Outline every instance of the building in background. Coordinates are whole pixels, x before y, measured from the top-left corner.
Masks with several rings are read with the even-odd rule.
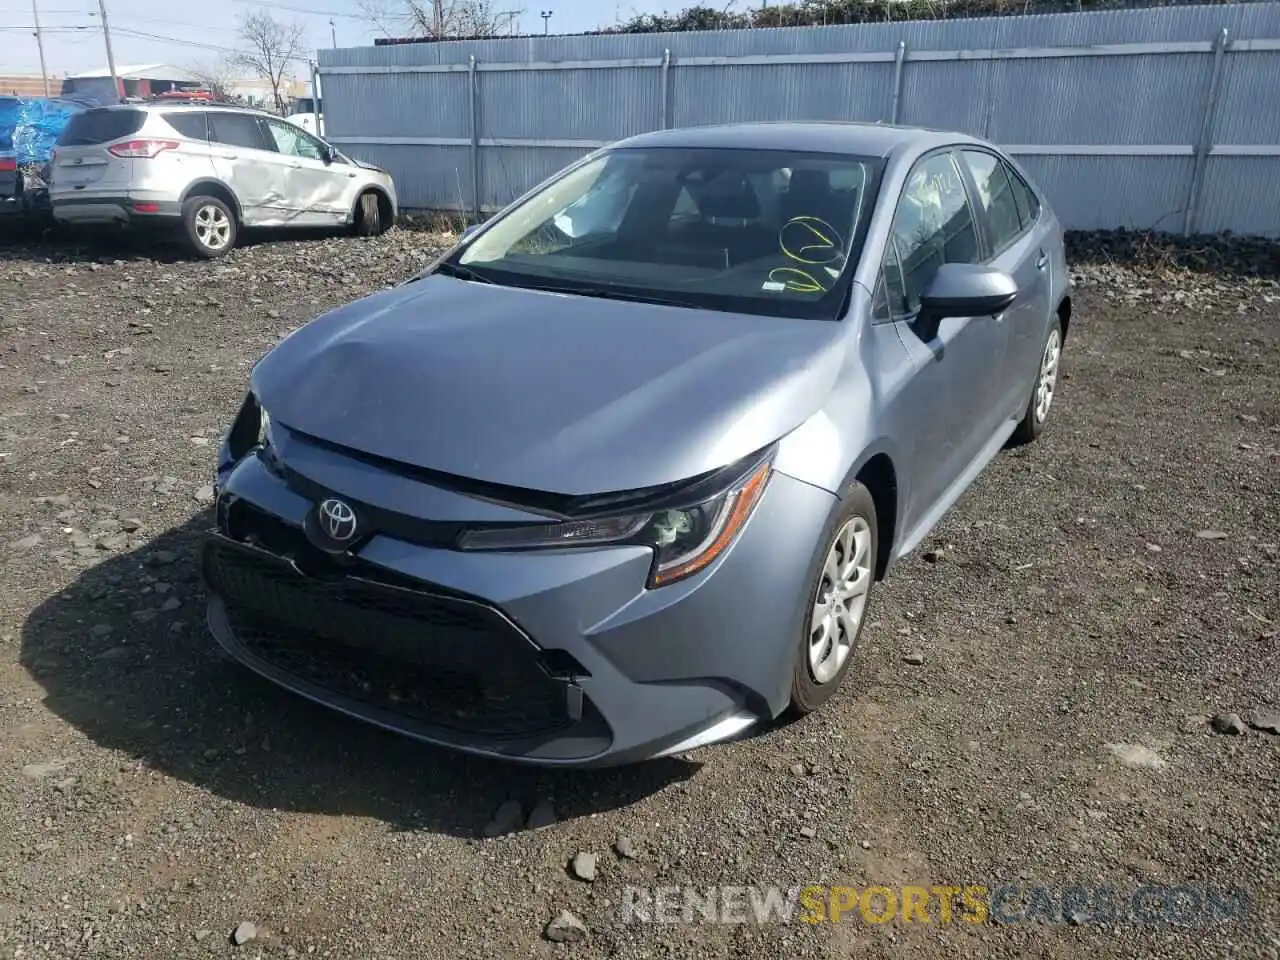
[[[64,96],[82,96],[95,97],[103,102],[115,102],[121,97],[146,98],[185,87],[199,86],[199,80],[191,72],[170,64],[153,63],[121,65],[117,67],[117,75],[121,87],[113,97],[110,70],[106,67],[81,73],[68,75],[62,82],[60,93]]]
[[[45,95],[45,81],[39,74],[0,74],[0,96],[25,97],[41,97]],[[49,95],[55,96],[60,93],[62,86],[62,78],[51,75],[47,78]]]
[[[241,100],[248,105],[271,111],[275,110],[275,102],[270,82],[264,78],[234,80],[229,86],[228,92],[234,97]],[[309,82],[290,79],[284,79],[281,84],[280,95],[287,108],[298,98],[308,96]]]

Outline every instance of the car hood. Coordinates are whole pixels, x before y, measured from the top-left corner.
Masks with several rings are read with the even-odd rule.
[[[705,311],[501,287],[433,275],[360,300],[322,316],[287,337],[255,367],[252,388],[275,423],[344,447],[454,476],[537,491],[575,495],[634,490],[688,479],[750,455],[790,431],[822,407],[843,360],[843,324]]]

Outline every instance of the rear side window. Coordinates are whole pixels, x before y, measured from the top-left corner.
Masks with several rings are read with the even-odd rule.
[[[138,110],[126,110],[97,108],[84,111],[72,116],[63,130],[58,140],[58,146],[68,147],[94,145],[104,143],[131,136],[141,130],[146,118],[145,112]]]
[[[986,152],[965,150],[962,154],[972,174],[977,190],[979,207],[985,212],[990,229],[994,254],[1004,250],[1021,233],[1023,224],[1005,165],[996,157]]]
[[[228,113],[209,113],[210,139],[220,144],[260,150],[269,150],[273,148],[267,144],[258,119],[251,115]]]
[[[165,114],[164,118],[167,123],[183,136],[195,140],[208,140],[207,115],[203,112],[192,112],[188,113],[173,113]]]
[[[1034,192],[1030,187],[1014,169],[1008,167],[1008,174],[1018,208],[1021,224],[1024,229],[1031,225],[1039,216],[1041,207],[1039,201]]]

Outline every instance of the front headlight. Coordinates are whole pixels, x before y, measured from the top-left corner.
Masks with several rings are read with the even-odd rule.
[[[697,573],[712,563],[732,542],[760,500],[771,470],[771,461],[763,461],[716,495],[695,504],[615,517],[465,531],[458,541],[462,550],[515,550],[543,548],[632,544],[652,546],[655,555],[648,586],[653,587],[667,585]]]
[[[257,442],[258,446],[265,448],[271,446],[271,423],[269,414],[266,409],[259,406],[259,422]]]
[[[256,448],[270,449],[272,445],[271,422],[268,414],[251,391],[246,397],[226,437],[228,453],[232,462],[237,462],[249,454]]]

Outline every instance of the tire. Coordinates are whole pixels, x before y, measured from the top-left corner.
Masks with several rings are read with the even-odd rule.
[[[1020,446],[1035,441],[1044,430],[1056,391],[1063,339],[1060,319],[1055,316],[1040,353],[1039,365],[1033,387],[1023,418],[1015,429],[1010,439],[1010,446]],[[1041,392],[1047,388],[1047,397]]]
[[[844,498],[828,523],[809,578],[792,675],[790,711],[796,717],[815,711],[832,696],[848,671],[866,615],[866,610],[874,587],[878,553],[878,525],[874,501],[868,489],[860,483],[855,483]],[[858,593],[847,597],[841,608],[848,613],[843,617],[834,611],[822,620],[818,620],[818,605],[826,599],[829,611],[833,570],[828,561],[832,559],[839,568],[851,551],[858,573],[852,582],[860,585]],[[823,657],[822,650],[830,651]]]
[[[356,219],[356,235],[368,237],[379,236],[383,231],[381,209],[378,196],[372,192],[366,192],[360,196],[357,206]]]
[[[236,246],[238,232],[234,211],[222,200],[214,196],[198,195],[185,200],[182,210],[182,221],[185,238],[190,249],[200,258],[213,259],[224,255]]]

